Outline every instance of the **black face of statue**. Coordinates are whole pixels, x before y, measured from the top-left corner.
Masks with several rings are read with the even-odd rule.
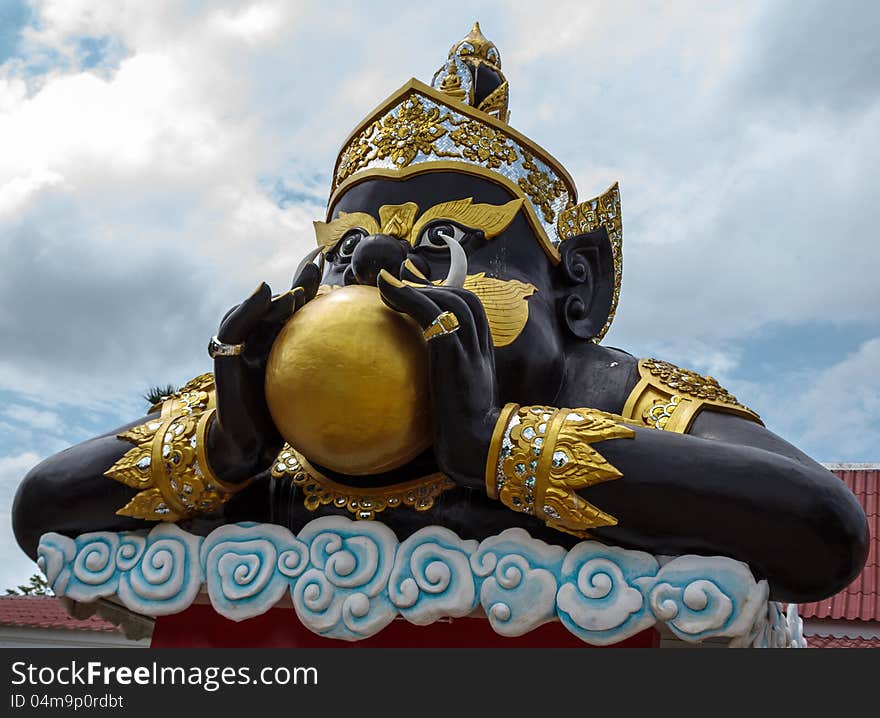
[[[436,221],[426,226],[414,243],[386,235],[369,234],[367,230],[350,229],[327,253],[323,283],[333,285],[374,284],[380,268],[400,277],[403,262],[408,258],[426,278],[432,281],[444,280],[449,270],[450,251],[438,234],[453,235],[464,249],[468,259],[466,288],[474,290],[486,306],[495,345],[496,366],[501,400],[528,404],[551,403],[563,379],[565,346],[564,329],[557,310],[559,300],[565,290],[561,274],[545,252],[521,209],[507,228],[499,235],[487,240],[480,231],[451,222]],[[365,212],[378,219],[380,207],[411,202],[419,206],[418,214],[443,202],[471,198],[474,204],[504,205],[515,198],[505,189],[485,179],[455,172],[436,172],[413,176],[404,180],[375,179],[362,182],[349,189],[332,208],[334,218],[340,213]],[[470,281],[481,274],[490,279],[501,280],[490,290],[493,296],[505,297],[501,305],[486,301],[486,295]],[[511,322],[511,314],[519,318]]]

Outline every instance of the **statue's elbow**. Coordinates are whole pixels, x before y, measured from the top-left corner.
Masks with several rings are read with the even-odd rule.
[[[829,595],[839,592],[855,580],[865,565],[869,551],[871,538],[868,523],[864,510],[854,495],[841,483],[841,499],[832,503],[831,510],[832,517],[829,523],[829,541],[832,557],[828,567],[828,574],[830,578]]]
[[[870,533],[864,510],[852,492],[838,479],[829,473],[824,484],[825,490],[817,497],[812,514],[809,518],[805,535],[793,544],[796,557],[793,562],[797,570],[793,577],[797,586],[785,599],[792,602],[803,603],[825,599],[845,589],[863,571],[870,545]]]

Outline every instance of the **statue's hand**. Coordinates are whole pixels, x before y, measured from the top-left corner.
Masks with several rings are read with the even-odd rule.
[[[499,412],[493,346],[484,307],[476,295],[464,289],[429,285],[415,286],[401,282],[383,270],[377,282],[383,299],[391,308],[409,315],[426,331],[443,312],[451,312],[458,321],[458,328],[449,333],[441,333],[428,340],[430,383],[434,420],[434,450],[441,470],[461,485],[476,487],[483,485],[486,459],[493,431]]]
[[[274,298],[268,284],[262,283],[253,294],[226,314],[217,333],[217,339],[224,344],[244,344],[244,350],[238,356],[216,356],[214,360],[214,375],[216,388],[217,416],[208,436],[208,454],[212,469],[222,479],[228,482],[244,481],[269,466],[280,450],[283,440],[273,422],[265,398],[265,369],[270,350],[280,330],[292,314],[315,296],[320,282],[320,272],[314,264],[308,263],[295,279],[291,290]]]

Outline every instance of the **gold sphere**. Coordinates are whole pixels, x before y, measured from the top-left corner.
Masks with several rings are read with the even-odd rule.
[[[387,307],[374,287],[354,285],[331,291],[312,300],[293,315],[279,333],[268,358],[265,387],[267,403],[274,422],[286,441],[311,461],[346,475],[366,475],[388,471],[412,460],[431,444],[431,421],[426,342],[416,321]]]

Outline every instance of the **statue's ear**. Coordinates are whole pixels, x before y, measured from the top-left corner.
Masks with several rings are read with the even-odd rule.
[[[597,335],[605,325],[611,309],[614,285],[614,270],[611,244],[605,227],[601,226],[596,230],[567,239],[560,244],[561,261],[556,270],[561,274],[559,308],[562,321],[572,335],[582,339],[589,339]]]

